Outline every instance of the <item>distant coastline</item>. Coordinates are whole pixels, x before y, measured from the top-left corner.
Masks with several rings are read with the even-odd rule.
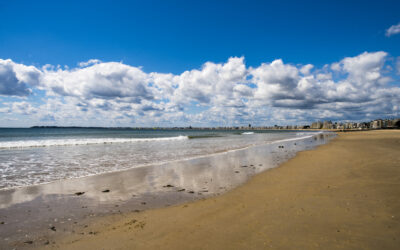
[[[193,126],[180,127],[176,126],[172,127],[115,127],[73,126],[33,126],[29,128],[35,129],[39,128],[41,129],[45,128],[58,129],[119,129],[146,130],[321,130],[344,131],[360,130],[381,129],[400,129],[400,118],[395,118],[393,119],[377,119],[367,122],[343,122],[321,121],[314,122],[309,125],[288,125],[284,126],[280,125],[268,126],[253,126],[250,124],[247,126],[207,127],[191,127]]]

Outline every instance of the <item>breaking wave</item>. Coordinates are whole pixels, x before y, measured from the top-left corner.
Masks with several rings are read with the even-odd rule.
[[[243,132],[242,135],[247,135],[254,134],[254,132]]]
[[[100,144],[130,143],[141,142],[157,141],[180,140],[184,140],[189,139],[188,136],[184,136],[180,136],[170,137],[146,138],[94,138],[72,139],[57,139],[35,140],[24,140],[14,141],[0,142],[0,149],[10,149],[21,148],[38,147],[61,146],[87,145]]]

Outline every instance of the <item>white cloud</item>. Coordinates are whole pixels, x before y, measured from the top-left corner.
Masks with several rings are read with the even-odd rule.
[[[321,111],[330,111],[323,116],[334,112],[338,113],[332,118],[347,117],[359,118],[368,116],[371,112],[377,114],[380,108],[381,115],[393,112],[387,103],[394,103],[400,99],[398,92],[400,87],[390,87],[393,95],[389,97],[384,97],[383,94],[377,95],[383,90],[389,88],[385,85],[393,79],[384,75],[383,70],[387,53],[383,52],[366,52],[357,56],[345,58],[339,62],[332,64],[330,68],[340,74],[339,76],[340,80],[336,81],[332,80],[332,73],[328,71],[329,67],[325,67],[321,70],[315,70],[313,74],[300,76],[299,72],[302,68],[298,69],[294,66],[289,64],[285,64],[280,60],[276,60],[269,64],[263,64],[259,67],[250,70],[250,74],[253,76],[252,80],[257,86],[255,94],[255,101],[251,102],[253,106],[258,108],[267,106],[284,113],[290,110],[312,110],[313,117],[317,117],[322,115]],[[365,108],[374,103],[374,108]]]
[[[234,57],[228,60],[225,64],[217,64],[210,62],[204,64],[201,70],[196,70],[186,71],[179,75],[174,77],[173,81],[176,88],[174,95],[172,97],[172,101],[176,103],[184,103],[194,101],[201,104],[226,105],[230,105],[234,102],[240,102],[239,98],[240,94],[238,93],[245,91],[246,87],[237,87],[246,83],[246,74],[247,72],[243,57],[240,58]]]
[[[347,57],[343,59],[340,63],[341,69],[349,74],[349,80],[352,80],[354,84],[359,85],[365,85],[365,84],[369,85],[379,83],[377,80],[381,78],[381,71],[384,64],[387,53],[382,51],[378,51],[380,52],[375,52],[371,53],[365,52],[355,57]]]
[[[309,75],[311,70],[312,70],[314,66],[311,64],[307,64],[300,68],[300,72],[304,75]]]
[[[341,69],[341,68],[340,64],[336,62],[337,63],[333,63],[330,68],[334,71],[340,71]]]
[[[0,113],[20,114],[25,115],[29,115],[36,114],[38,110],[38,109],[34,107],[29,103],[25,101],[21,101],[23,102],[16,102],[6,103],[2,103],[7,106],[5,107],[0,109]]]
[[[400,23],[396,25],[393,25],[389,28],[386,30],[386,36],[389,37],[393,35],[398,34],[400,33]]]
[[[294,91],[300,79],[299,71],[296,67],[292,65],[284,64],[282,60],[279,59],[274,61],[269,64],[264,63],[260,66],[258,68],[250,69],[250,73],[253,77],[253,82],[257,85],[257,89],[255,93],[255,97],[259,99],[270,100],[291,98],[295,98],[296,93]]]
[[[78,63],[78,66],[81,67],[86,67],[92,65],[101,63],[103,61],[96,59],[91,59],[85,62],[82,62]]]
[[[139,103],[144,99],[154,99],[152,89],[148,87],[149,79],[148,75],[138,68],[129,66],[121,63],[111,62],[96,64],[88,67],[69,70],[64,70],[60,69],[56,70],[45,70],[42,79],[42,86],[52,91],[53,93],[65,96],[73,96],[85,99],[99,98],[108,99],[124,99],[129,102]]]
[[[399,115],[400,91],[398,82],[391,78],[395,62],[390,68],[386,61],[387,53],[382,51],[377,52],[366,52],[353,57],[348,57],[318,69],[310,64],[297,66],[285,63],[280,59],[254,67],[246,67],[243,57],[233,57],[222,63],[207,62],[199,69],[192,69],[176,75],[154,72],[146,73],[140,68],[116,62],[101,62],[96,60],[72,69],[46,66],[39,70],[34,67],[15,63],[10,60],[0,60],[0,80],[10,75],[12,81],[0,81],[4,93],[22,96],[27,95],[37,88],[45,91],[48,95],[38,104],[29,101],[35,96],[31,95],[25,102],[5,102],[0,109],[10,120],[14,114],[23,114],[30,117],[30,122],[61,125],[130,126],[217,125],[266,124],[303,123],[317,119],[336,119],[341,120],[375,118],[382,115]],[[388,85],[389,81],[395,84]]]
[[[0,95],[9,96],[27,96],[32,92],[30,87],[38,85],[41,72],[33,66],[27,66],[20,64],[14,63],[11,59],[4,60],[0,59]]]

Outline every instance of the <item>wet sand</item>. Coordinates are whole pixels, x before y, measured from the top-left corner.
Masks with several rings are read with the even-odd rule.
[[[55,239],[55,244],[49,244],[44,248],[77,249],[269,249],[400,249],[400,130],[340,133],[333,141],[314,150],[301,152],[294,158],[278,167],[257,175],[245,184],[223,195],[189,203],[137,213],[127,213],[99,218],[87,227],[73,235]]]
[[[130,213],[136,213],[146,210],[160,208],[215,196],[226,192],[245,183],[253,176],[268,169],[279,166],[283,162],[295,156],[298,151],[309,150],[334,138],[335,134],[329,133],[320,133],[297,138],[271,142],[266,144],[208,155],[196,158],[143,167],[135,167],[127,170],[102,174],[81,178],[60,180],[46,184],[29,186],[4,190],[0,190],[0,249],[8,249],[35,248],[47,245],[57,248],[59,240],[73,236],[95,235],[98,231],[86,231],[88,226],[98,222],[102,218],[112,218],[112,220],[120,220]]]

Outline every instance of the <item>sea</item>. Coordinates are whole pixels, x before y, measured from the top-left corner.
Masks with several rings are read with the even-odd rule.
[[[171,129],[141,129],[119,128],[0,128],[0,190],[46,183],[64,179],[76,178],[133,168],[151,166],[159,164],[244,149],[253,146],[290,140],[300,140],[312,137],[321,132],[309,131],[267,130],[225,130]]]

